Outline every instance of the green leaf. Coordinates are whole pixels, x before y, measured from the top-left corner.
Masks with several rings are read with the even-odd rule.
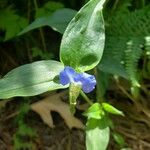
[[[0,10],[0,28],[6,31],[5,36],[5,40],[8,40],[14,37],[26,26],[27,26],[28,22],[27,19],[20,16],[16,14],[14,10],[10,7],[8,7],[8,8]]]
[[[81,9],[69,24],[63,36],[60,49],[60,58],[63,63],[67,66],[70,66],[74,68],[79,71],[85,71],[89,70],[93,68],[98,64],[101,59],[103,53],[105,36],[104,31],[104,22],[102,12],[102,7],[104,3],[105,0],[91,0],[84,6]]]
[[[39,61],[29,64],[24,65],[12,70],[1,79],[0,80],[0,99],[5,99],[16,96],[32,96],[40,94],[45,92],[48,91],[64,88],[66,87],[59,84],[56,80],[56,79],[59,74],[62,69],[63,71],[64,65],[59,62],[51,60],[42,60],[44,61]]]
[[[109,128],[107,122],[107,118],[104,117],[103,119],[89,119],[87,123],[86,136],[86,144],[87,150],[106,150],[109,140],[110,129]]]
[[[125,142],[123,136],[120,134],[115,132],[114,134],[113,132],[113,137],[117,144],[121,147],[125,146]]]
[[[117,109],[111,105],[107,103],[102,103],[102,106],[105,111],[113,114],[118,115],[124,116],[123,112]]]
[[[48,1],[48,2],[44,4],[45,5],[37,9],[35,17],[37,18],[40,17],[44,17],[45,15],[45,17],[50,15],[55,11],[64,7],[65,6],[61,3],[60,2]]]
[[[104,113],[104,110],[103,112],[102,108],[99,103],[94,103],[87,111],[83,113],[83,115],[88,117],[88,119],[92,118],[97,119],[101,119],[103,117]]]
[[[65,9],[61,9],[56,11],[51,15],[46,17],[42,17],[38,18],[34,21],[22,31],[17,35],[21,35],[34,29],[45,26],[50,26],[52,29],[61,33],[63,33],[71,19],[73,18],[76,13],[76,11],[71,9],[63,8]]]

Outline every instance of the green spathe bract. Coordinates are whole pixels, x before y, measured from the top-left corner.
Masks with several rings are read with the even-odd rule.
[[[70,83],[69,90],[69,96],[70,106],[70,110],[74,115],[75,111],[75,107],[77,102],[77,99],[80,93],[81,89],[81,85],[79,84],[74,83]]]
[[[29,64],[24,65],[17,68],[11,71],[3,77],[0,81],[0,99],[4,99],[16,96],[32,96],[40,94],[45,92],[48,91],[64,88],[66,88],[66,86],[63,86],[56,81],[56,78],[59,74],[61,70],[63,70],[64,67],[62,63],[56,61],[50,60],[42,60],[44,61],[39,61]]]
[[[60,58],[63,63],[67,66],[70,66],[81,72],[89,70],[93,68],[98,64],[101,59],[103,53],[105,36],[104,31],[104,24],[102,12],[102,7],[105,0],[91,0],[84,6],[81,9],[72,20],[69,24],[63,36],[60,49]]]

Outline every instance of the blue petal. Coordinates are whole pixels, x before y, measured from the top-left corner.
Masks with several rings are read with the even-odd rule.
[[[64,85],[71,83],[74,83],[72,82],[79,84],[81,84],[82,88],[82,89],[85,93],[89,93],[90,92],[95,88],[96,84],[96,80],[94,76],[92,75],[90,75],[86,73],[76,73],[74,69],[68,66],[66,67],[65,67],[63,71],[61,71],[59,76],[60,80],[60,82],[63,86]]]
[[[60,82],[63,86],[64,85],[68,84],[72,82],[74,82],[74,77],[76,74],[76,73],[73,68],[66,66],[68,67],[65,67],[63,71],[61,71],[59,76]]]
[[[76,76],[74,80],[77,82],[81,82],[82,86],[82,90],[86,93],[88,93],[95,89],[96,84],[96,80],[94,76],[92,75],[90,75],[86,73],[81,73],[77,75]]]

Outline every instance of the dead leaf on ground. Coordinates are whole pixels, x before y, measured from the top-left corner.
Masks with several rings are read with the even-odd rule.
[[[45,98],[46,99],[42,99],[42,100],[32,104],[31,107],[31,109],[40,115],[42,120],[49,126],[53,128],[54,126],[55,128],[52,117],[51,112],[52,111],[58,112],[64,120],[67,125],[70,129],[72,128],[76,128],[83,129],[84,127],[84,126],[80,120],[73,116],[73,115],[70,111],[70,106],[66,103],[61,100],[61,95],[62,97],[63,93],[58,93],[60,94],[55,94]]]

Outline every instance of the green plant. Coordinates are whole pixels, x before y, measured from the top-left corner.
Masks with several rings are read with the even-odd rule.
[[[21,35],[34,29],[43,27],[44,26],[49,26],[60,33],[64,33],[63,36],[60,47],[60,62],[52,60],[43,60],[20,66],[6,74],[0,81],[0,99],[10,98],[16,96],[34,96],[49,91],[60,89],[64,89],[69,87],[69,97],[71,110],[74,114],[78,96],[81,95],[86,102],[91,106],[86,110],[84,114],[87,118],[86,129],[86,144],[87,150],[104,150],[107,148],[110,136],[110,129],[113,129],[113,124],[110,118],[109,114],[124,116],[123,113],[108,103],[104,102],[105,96],[105,92],[109,84],[110,74],[114,74],[116,83],[123,92],[140,108],[142,107],[138,102],[140,96],[140,89],[144,89],[148,93],[146,88],[143,88],[142,81],[146,79],[149,80],[150,53],[149,22],[150,18],[149,7],[143,4],[143,7],[137,10],[134,10],[127,5],[132,2],[129,0],[125,1],[128,3],[122,3],[118,6],[118,1],[116,0],[113,5],[112,11],[109,12],[110,18],[106,16],[106,26],[104,23],[102,11],[105,0],[91,0],[86,4],[77,12],[73,10],[64,8],[62,9],[63,5],[59,4],[55,7],[50,8],[51,1],[43,6],[43,8],[37,6],[36,0],[34,2],[34,6],[36,10],[35,20],[17,35]],[[38,48],[33,50],[35,52],[33,56],[39,56],[42,58],[46,58],[47,54],[44,34],[40,28],[40,34],[43,45],[45,51],[41,52]],[[91,92],[95,87],[96,82],[94,76],[84,72],[93,69],[97,80],[97,92],[94,100],[91,100],[85,93]],[[131,85],[131,96],[125,86],[120,86],[119,79],[118,77],[122,77],[130,81]],[[122,146],[124,146],[123,139],[115,134],[114,135],[114,139]],[[30,129],[22,124],[24,124],[21,120],[20,124],[20,130],[26,128],[28,133],[30,133]],[[140,68],[139,63],[142,59],[143,68]],[[104,10],[107,10],[107,4],[106,2]],[[106,28],[106,42],[105,39],[105,26]],[[143,112],[149,114],[144,110],[142,109]],[[18,135],[22,134],[21,130]],[[19,143],[17,139],[15,143]]]
[[[7,98],[15,96],[31,96],[43,93],[43,92],[69,87],[70,88],[69,92],[71,108],[75,107],[77,99],[80,93],[83,97],[91,106],[87,111],[86,115],[88,119],[87,123],[86,134],[86,145],[88,150],[95,150],[100,148],[102,150],[106,149],[109,139],[109,120],[108,113],[120,114],[120,111],[114,108],[110,105],[95,103],[95,104],[84,94],[92,91],[95,87],[96,82],[94,77],[83,72],[87,71],[93,68],[98,64],[101,59],[103,53],[105,36],[104,31],[104,22],[103,18],[102,11],[104,0],[101,1],[97,0],[92,0],[83,6],[71,21],[67,27],[63,36],[60,48],[60,58],[61,62],[53,61],[52,60],[42,61],[35,62],[31,64],[24,65],[15,69],[10,72],[1,80],[0,89],[1,89],[0,98]],[[71,66],[68,71],[74,72],[72,75],[68,72],[67,74],[67,66]],[[98,118],[95,118],[95,108],[99,115]],[[57,76],[60,76],[60,82]],[[5,86],[8,84],[13,86]],[[100,138],[102,141],[98,142]],[[93,114],[92,116],[88,114]],[[105,138],[103,137],[105,134]],[[93,136],[95,137],[93,140]],[[76,72],[72,71],[75,70]]]
[[[30,109],[30,105],[28,103],[24,103],[20,108],[19,113],[16,119],[16,122],[18,126],[18,128],[16,132],[13,137],[14,149],[14,150],[27,149],[33,149],[34,146],[33,141],[37,136],[36,131],[32,128],[28,126],[25,122],[25,117],[27,113],[28,113]]]

